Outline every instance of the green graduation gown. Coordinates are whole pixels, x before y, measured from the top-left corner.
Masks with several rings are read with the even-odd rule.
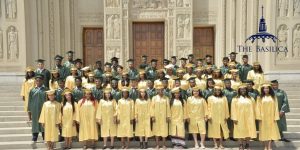
[[[157,76],[157,72],[156,69],[152,68],[154,67],[149,67],[146,71],[147,79],[150,80],[154,81],[155,80]]]
[[[228,104],[229,112],[230,114],[231,112],[231,104],[232,100],[237,94],[237,92],[231,88],[230,89],[225,88],[222,92],[223,92],[224,96],[226,96]],[[230,119],[227,120],[228,128],[230,131],[233,131],[233,121]]]
[[[97,77],[102,78],[103,72],[103,70],[101,69],[95,69],[94,71],[95,77]]]
[[[58,89],[55,90],[55,98],[56,96],[55,100],[60,103],[61,103],[63,98],[62,94],[65,89],[61,89],[59,86]]]
[[[75,102],[77,102],[83,98],[84,94],[84,88],[82,87],[75,87],[72,92],[73,96],[74,96]]]
[[[129,92],[129,95],[130,99],[134,100],[135,101],[139,96],[139,90],[138,92],[137,88],[131,88]]]
[[[59,73],[60,77],[61,78],[66,79],[66,77],[70,75],[70,69],[64,66],[56,66],[55,70],[56,69],[57,69]]]
[[[117,102],[120,98],[121,100],[122,95],[121,91],[118,89],[112,89],[111,93],[113,97],[113,100],[114,98]]]
[[[155,89],[153,88],[151,89],[147,89],[147,93],[149,98],[152,99],[153,96],[157,95],[157,93]]]
[[[172,96],[171,90],[168,88],[167,88],[163,89],[163,91],[164,95],[168,97],[170,100]]]
[[[36,71],[35,69],[35,74],[42,74],[44,77],[44,86],[48,88],[49,88],[49,81],[51,77],[51,74],[49,70],[45,69],[41,70],[37,69]]]
[[[229,67],[228,66],[224,66],[224,65],[220,67],[221,72],[223,76],[229,72]]]
[[[208,89],[210,88],[203,90],[202,94],[205,99],[207,100],[208,97],[212,95],[213,95],[214,90],[212,89]]]
[[[252,99],[253,97],[256,102],[258,95],[259,97],[259,91],[255,89],[250,90],[248,91],[248,95],[252,97]]]
[[[253,69],[253,66],[248,64],[244,65],[246,64],[244,64],[240,66],[239,71],[240,80],[243,81],[247,80],[247,76],[249,71]]]
[[[32,133],[35,133],[44,132],[44,128],[42,126],[39,122],[39,119],[43,104],[46,100],[47,99],[45,90],[46,91],[49,89],[43,86],[41,87],[36,87],[30,90],[29,94],[28,105],[28,111],[31,112],[32,118]]]
[[[70,71],[71,67],[75,66],[74,65],[74,61],[65,61],[63,65],[65,67],[69,69]]]
[[[283,112],[282,111],[286,113],[290,112],[289,104],[288,102],[288,98],[286,92],[280,89],[274,90],[275,93],[277,98],[278,104],[278,105],[279,112]],[[287,131],[287,128],[286,117],[284,114],[283,116],[279,118],[281,119],[277,121],[278,127],[280,132],[285,131]]]
[[[139,74],[137,69],[133,68],[134,69],[129,69],[128,74],[129,79],[137,78]]]
[[[98,103],[103,97],[103,88],[98,88],[95,86],[91,88],[92,94],[95,99],[97,99]]]

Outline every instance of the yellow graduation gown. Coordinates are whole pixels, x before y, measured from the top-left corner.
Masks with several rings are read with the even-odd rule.
[[[222,90],[225,86],[224,85],[224,82],[220,79],[213,79],[215,83],[215,85],[221,86]]]
[[[207,102],[208,100],[208,119],[209,117],[208,126],[208,137],[213,138],[219,138],[223,137],[221,135],[223,131],[223,136],[226,140],[229,136],[229,130],[227,124],[227,120],[230,116],[229,115],[229,111],[228,104],[227,100],[225,96],[221,97],[209,96]]]
[[[82,85],[84,88],[85,84],[89,83],[88,82],[88,79],[86,77],[82,77]]]
[[[71,75],[67,77],[65,83],[65,87],[66,87],[72,90],[74,89],[76,85],[75,82],[75,77],[74,77]]]
[[[167,117],[170,117],[170,109],[169,98],[165,96],[162,97],[158,95],[157,95],[152,98],[151,111],[152,115],[155,119],[155,121],[153,124],[153,130],[152,128],[153,135],[157,136],[166,137],[168,136],[168,128]]]
[[[233,98],[231,105],[231,120],[235,121],[239,121],[236,123],[238,124],[234,123],[234,129],[233,134],[234,138],[244,138],[248,137],[252,138],[256,138],[257,133],[256,135],[255,115],[255,100],[251,97],[249,98],[241,96],[239,98],[237,97]]]
[[[87,89],[90,89],[96,86],[96,84],[94,83],[86,83],[83,87]]]
[[[231,88],[235,90],[238,90],[238,87],[243,83],[239,80],[231,80]]]
[[[74,102],[74,113],[73,111],[72,104],[68,102],[67,101],[64,107],[63,105],[62,122],[62,136],[65,137],[70,137],[77,136],[76,125],[72,123],[75,121],[76,121],[76,115],[78,107],[76,102]]]
[[[138,88],[147,88],[148,87],[147,84],[148,81],[146,80],[142,81],[139,81],[138,86]]]
[[[160,79],[158,79],[154,81],[154,88],[157,88],[158,85],[163,83],[162,82]]]
[[[254,84],[255,84],[253,88],[258,90],[260,93],[260,85],[264,83],[265,81],[264,74],[259,73],[255,73],[254,70],[250,70],[252,71],[249,71],[247,76],[247,80],[253,80]]]
[[[56,101],[46,101],[43,105],[39,120],[39,123],[44,124],[45,137],[44,141],[46,141],[57,142],[58,140],[59,131],[58,124],[62,123],[61,122],[61,104]]]
[[[24,96],[24,111],[27,112],[28,110],[28,103],[29,93],[31,89],[35,87],[35,79],[33,78],[29,79],[26,81],[25,78],[22,84],[21,93],[21,94],[19,95]]]
[[[206,81],[203,79],[199,80],[201,79],[196,78],[195,80],[196,84],[202,91],[206,89]]]
[[[256,103],[256,117],[258,121],[259,119],[259,140],[261,141],[276,140],[280,139],[279,128],[278,130],[277,120],[279,120],[278,105],[277,99],[275,95],[275,99],[270,96],[265,96],[262,98],[258,97]]]
[[[187,99],[186,110],[186,118],[189,118],[189,126],[188,124],[189,133],[195,133],[206,134],[206,128],[205,117],[207,117],[207,104],[204,98],[197,98],[193,96],[192,96]]]
[[[151,111],[150,113],[151,107],[151,103],[150,99],[146,100],[144,100],[136,99],[135,106],[135,119],[137,120],[135,128],[135,136],[143,136],[150,137],[152,136],[151,125]]]
[[[182,86],[180,86],[183,90],[187,90],[190,86],[189,87],[189,82],[186,80],[180,80],[180,85]]]
[[[182,104],[180,101],[181,100],[174,99],[173,105],[172,105],[170,109],[171,111],[171,121],[169,125],[169,135],[173,136],[184,137],[185,135],[184,123],[185,115],[185,104]],[[183,102],[185,103],[185,101]]]
[[[58,89],[59,86],[57,81],[55,81],[52,83],[51,84],[52,80],[50,78],[49,82],[49,86],[50,90],[54,90]]]
[[[128,99],[121,98],[118,102],[117,109],[117,117],[120,122],[119,123],[117,127],[117,136],[120,137],[133,137],[133,124],[130,123],[131,120],[134,120],[134,102],[133,100],[128,98]]]
[[[108,100],[101,99],[99,103],[96,115],[96,119],[99,120],[101,120],[101,137],[108,137],[117,136],[117,125],[115,121],[114,123],[114,119],[116,119],[117,113],[116,108],[117,110],[117,105],[116,100],[106,101]]]
[[[79,141],[92,140],[98,140],[98,132],[96,122],[96,112],[98,104],[96,100],[94,102],[89,100],[85,100],[84,104],[82,98],[78,103],[78,114],[77,112],[76,119],[78,123],[79,121]]]

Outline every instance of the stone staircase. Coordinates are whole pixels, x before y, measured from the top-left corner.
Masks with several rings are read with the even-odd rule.
[[[0,149],[46,149],[45,145],[42,141],[40,136],[39,139],[40,142],[34,144],[31,143],[31,127],[27,123],[28,116],[23,110],[23,102],[19,96],[21,83],[2,83],[0,86]],[[290,81],[290,82],[281,83],[280,88],[285,90],[288,95],[291,112],[287,114],[288,132],[284,133],[286,138],[287,138],[293,141],[290,143],[278,142],[274,142],[274,149],[297,149],[300,145],[300,89],[299,82]],[[235,150],[238,146],[237,142],[226,141],[225,146],[230,147],[229,149],[235,148]],[[250,145],[256,149],[263,149],[260,142],[253,141]],[[131,147],[138,148],[138,142],[131,142]],[[209,140],[206,144],[208,148],[210,147],[212,148],[213,143]],[[80,143],[73,143],[73,147],[77,148],[81,147]],[[187,143],[189,147],[193,147],[193,141],[188,141]],[[152,139],[149,143],[150,147],[154,147],[154,143]],[[59,149],[64,145],[61,143],[57,144],[57,148]],[[102,148],[102,142],[98,142],[98,148]],[[116,142],[116,147],[120,146],[120,142]],[[167,145],[171,145],[169,141]]]

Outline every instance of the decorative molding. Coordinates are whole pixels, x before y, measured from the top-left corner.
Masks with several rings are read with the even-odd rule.
[[[0,28],[0,59],[3,59],[4,58],[3,53],[4,55],[3,48],[4,50],[3,45],[3,32]],[[0,2],[1,4],[1,0]]]
[[[294,27],[293,32],[293,48],[292,50],[294,55],[293,56],[293,57],[297,57],[300,58],[300,24],[296,24]]]
[[[101,13],[80,13],[79,16],[79,22],[92,22],[99,23],[103,22],[103,14]]]
[[[16,19],[17,15],[17,1],[15,0],[5,0],[5,9],[6,7],[5,11],[6,17],[8,19]]]

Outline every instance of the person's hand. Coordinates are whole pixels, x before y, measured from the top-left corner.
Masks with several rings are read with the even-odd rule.
[[[45,124],[43,123],[41,124],[44,129],[45,125]]]
[[[135,122],[138,123],[138,119],[136,118],[135,117]]]
[[[98,121],[97,121],[100,126],[102,123],[102,119],[98,119]]]
[[[73,126],[76,126],[76,121],[73,121]]]
[[[78,124],[79,127],[80,123],[79,121],[78,121],[75,122]]]
[[[190,118],[186,118],[186,122],[189,123],[190,122]]]
[[[207,121],[209,119],[206,117],[204,117],[204,120]]]
[[[238,121],[237,120],[233,120],[234,124],[238,124]]]
[[[286,114],[282,111],[280,111],[279,116],[282,117]]]
[[[133,124],[134,122],[134,120],[130,120],[130,124]]]
[[[22,100],[25,101],[25,96],[24,97],[23,95]]]
[[[117,120],[117,124],[120,124],[120,120],[118,118]]]
[[[167,117],[166,120],[167,123],[170,123],[171,121],[170,117]]]

